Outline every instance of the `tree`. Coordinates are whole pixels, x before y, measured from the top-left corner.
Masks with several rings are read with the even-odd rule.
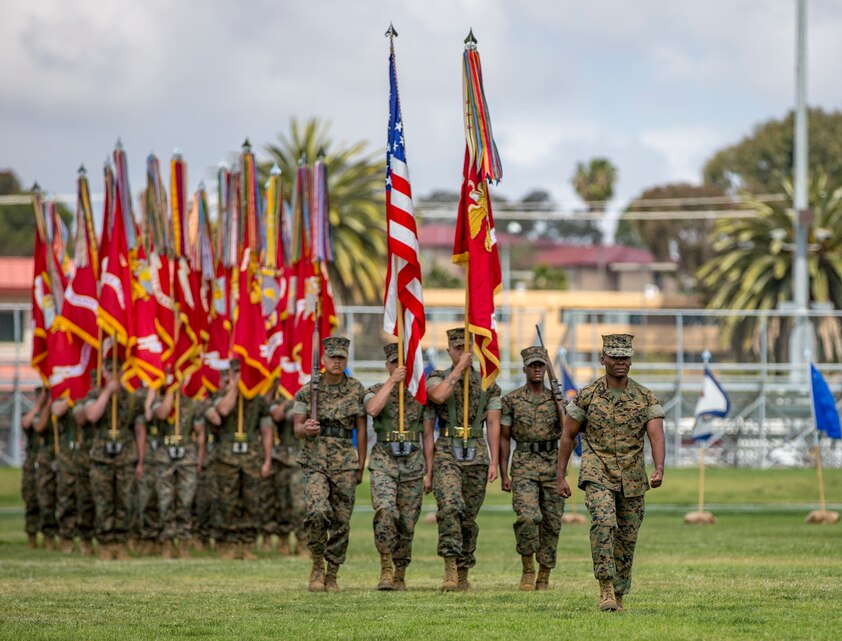
[[[712,184],[729,193],[747,191],[756,194],[775,193],[784,179],[792,173],[794,153],[794,116],[792,110],[782,119],[773,119],[757,125],[751,134],[738,143],[716,152],[706,163],[703,170],[705,184]],[[809,172],[823,171],[833,185],[842,179],[842,111],[825,112],[818,107],[808,111],[809,153]]]
[[[566,272],[562,269],[544,264],[538,264],[533,267],[532,274],[532,288],[538,290],[546,290],[561,291],[568,289],[568,281]]]
[[[614,194],[614,187],[618,174],[618,169],[606,158],[599,157],[591,159],[588,163],[578,163],[571,183],[579,197],[588,204],[588,211],[600,212],[605,211],[605,203],[611,200]]]
[[[789,207],[793,194],[792,181],[786,180],[780,185],[772,185],[776,192],[782,191],[788,197],[787,201],[766,203],[754,200],[745,202],[744,207],[755,210],[756,217],[717,219],[711,237],[714,256],[702,266],[698,273],[699,279],[712,293],[707,305],[709,309],[744,310],[775,310],[780,303],[793,300],[792,275],[795,230],[793,217]],[[809,184],[809,203],[815,217],[809,231],[808,272],[810,276],[810,302],[829,303],[836,309],[842,309],[842,183],[832,185],[826,173],[816,172]],[[788,335],[793,321],[783,317],[770,319],[768,336],[769,346],[757,346],[758,318],[740,315],[726,317],[724,321],[723,344],[732,345],[739,354],[746,355],[768,347],[781,362],[789,357],[786,342],[780,338]],[[838,319],[826,317],[818,321],[817,334],[826,360],[838,359],[842,354],[842,333]]]
[[[706,204],[677,204],[666,201],[676,199],[693,199],[723,196],[723,192],[715,185],[694,185],[687,183],[674,183],[653,187],[645,190],[626,208],[625,212],[657,211],[667,208],[677,216],[669,220],[659,219],[621,218],[616,236],[619,243],[648,248],[657,260],[664,261],[675,259],[679,260],[679,277],[685,290],[692,290],[695,286],[695,276],[699,267],[710,258],[713,252],[707,239],[714,227],[714,219],[681,218],[681,212],[696,212],[710,210]],[[652,200],[665,200],[665,205],[652,204]]]
[[[385,203],[384,195],[385,161],[381,153],[367,153],[368,143],[363,141],[350,145],[334,142],[329,134],[329,124],[312,117],[303,126],[294,118],[291,123],[289,136],[278,134],[279,143],[267,145],[267,150],[283,172],[286,194],[290,194],[293,187],[299,159],[303,155],[311,164],[322,153],[327,166],[330,209],[329,214],[332,227],[335,260],[330,267],[331,284],[343,302],[372,304],[381,301],[386,268]],[[269,166],[261,166],[262,174],[268,175]]]
[[[24,204],[0,204],[0,255],[7,256],[32,256],[35,236],[35,218],[32,204],[28,202]],[[0,196],[19,196],[30,197],[30,192],[23,189],[17,176],[12,170],[1,170],[0,175]],[[58,208],[61,217],[65,225],[69,224],[72,219],[72,214],[65,206],[60,204]],[[72,243],[68,242],[67,250],[70,251]]]

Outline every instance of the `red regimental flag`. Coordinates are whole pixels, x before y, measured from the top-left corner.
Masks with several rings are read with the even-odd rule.
[[[264,348],[267,338],[262,309],[262,295],[259,277],[259,270],[256,258],[250,249],[246,247],[239,269],[238,303],[234,313],[233,352],[240,360],[240,393],[246,398],[252,398],[267,391],[271,383],[271,376],[265,358]]]
[[[96,353],[92,346],[75,335],[64,331],[55,331],[50,333],[49,342],[51,369],[49,380],[51,399],[55,400],[62,397],[67,397],[72,403],[84,397],[91,388],[90,371],[96,368]]]
[[[491,205],[487,182],[481,179],[476,166],[469,161],[469,154],[466,148],[462,187],[457,220],[452,262],[465,266],[468,285],[468,325],[474,341],[473,349],[479,360],[483,390],[493,383],[500,371],[500,356],[495,317],[494,295],[502,289],[502,279]]]
[[[152,292],[156,301],[155,318],[156,331],[161,341],[163,348],[162,360],[165,370],[173,368],[175,361],[174,338],[175,312],[172,287],[172,272],[173,266],[169,257],[165,254],[152,251],[150,259],[150,273],[152,277]]]
[[[50,285],[50,279],[47,270],[47,245],[42,235],[40,225],[36,225],[34,257],[32,301],[32,315],[33,335],[31,364],[33,368],[37,370],[44,381],[48,381],[49,375],[48,342],[48,332],[56,317],[55,305]]]
[[[132,282],[122,208],[118,185],[114,206],[113,227],[109,235],[108,250],[103,266],[100,293],[100,304],[98,310],[98,324],[106,334],[113,334],[119,344],[127,348],[126,356],[130,356],[130,336],[134,336],[132,294]]]
[[[99,348],[97,317],[99,303],[97,299],[97,284],[95,276],[95,267],[92,262],[85,265],[78,266],[71,282],[65,293],[62,315],[59,321],[61,327],[75,335],[95,349]]]
[[[200,362],[199,338],[195,326],[197,314],[196,307],[201,305],[198,299],[199,291],[199,281],[200,275],[194,270],[186,257],[182,256],[176,261],[173,286],[174,298],[179,315],[175,351],[175,377],[181,382],[198,370]]]
[[[127,381],[135,374],[152,389],[156,389],[164,383],[165,377],[162,360],[164,348],[158,335],[156,322],[157,302],[154,296],[152,270],[141,245],[138,257],[134,262],[132,284],[133,320],[133,332],[130,337],[131,352],[129,366],[124,376]]]

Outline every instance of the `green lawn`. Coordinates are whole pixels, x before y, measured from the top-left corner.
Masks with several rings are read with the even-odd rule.
[[[597,585],[591,574],[587,526],[563,527],[559,547],[559,567],[553,574],[549,593],[517,593],[519,571],[507,495],[492,490],[480,519],[478,566],[470,575],[476,589],[468,594],[439,594],[442,565],[435,553],[436,526],[419,523],[413,563],[408,572],[409,593],[374,592],[379,564],[372,539],[366,487],[360,490],[359,510],[354,516],[348,562],[340,572],[341,595],[311,594],[305,590],[309,563],[298,559],[261,556],[257,562],[222,562],[206,554],[185,562],[144,559],[108,563],[25,548],[17,492],[19,477],[15,471],[0,471],[0,639],[395,639],[593,639],[839,639],[842,634],[842,526],[805,525],[805,510],[793,506],[817,501],[814,470],[756,470],[709,470],[707,494],[720,521],[712,527],[684,526],[680,515],[695,504],[695,470],[668,471],[665,487],[648,495],[650,509],[642,529],[635,566],[634,586],[623,613],[601,613],[596,610]],[[826,490],[829,502],[842,501],[842,470],[826,471]],[[428,497],[425,510],[435,503]]]

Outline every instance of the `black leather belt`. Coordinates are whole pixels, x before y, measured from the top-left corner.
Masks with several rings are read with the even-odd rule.
[[[529,442],[517,442],[516,446],[516,450],[531,452],[545,452],[557,450],[559,446],[559,442],[556,438],[556,440]]]
[[[326,426],[322,426],[320,430],[320,435],[323,436],[336,438],[351,439],[353,438],[353,430],[351,430],[339,427]]]

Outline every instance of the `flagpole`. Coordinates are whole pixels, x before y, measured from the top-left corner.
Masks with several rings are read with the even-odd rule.
[[[463,445],[466,449],[469,436],[469,393],[470,377],[472,373],[472,366],[469,364],[468,370],[464,373],[463,386],[463,424],[462,429]],[[472,349],[470,344],[469,321],[469,314],[470,292],[469,282],[470,274],[470,265],[467,261],[465,264],[465,299],[464,322],[464,350],[471,350],[467,353],[472,353]]]
[[[819,510],[815,510],[809,513],[805,519],[806,523],[823,523],[832,524],[838,522],[839,518],[839,513],[834,511],[827,511],[826,506],[823,483],[823,477],[821,459],[821,451],[818,424],[816,415],[815,398],[815,386],[813,378],[812,366],[812,356],[809,350],[805,350],[805,359],[808,369],[807,375],[810,382],[810,402],[811,414],[814,426],[814,443],[816,458],[818,488],[819,490]]]
[[[403,309],[399,299],[396,301],[397,321],[398,355],[398,367],[403,367],[405,362],[404,347]],[[405,390],[406,380],[399,383],[398,389],[399,411],[399,431],[400,435],[399,440],[403,442],[403,435],[405,431]],[[393,273],[397,276],[397,259],[393,256]]]
[[[117,398],[116,394],[112,394],[111,399],[111,428],[110,433],[112,441],[117,439]],[[115,333],[112,331],[112,381],[117,381],[117,346]]]
[[[102,372],[103,360],[102,356],[103,350],[103,345],[102,328],[98,324],[98,345],[99,347],[97,351],[97,371],[96,384],[97,388],[101,388],[102,384]]]

